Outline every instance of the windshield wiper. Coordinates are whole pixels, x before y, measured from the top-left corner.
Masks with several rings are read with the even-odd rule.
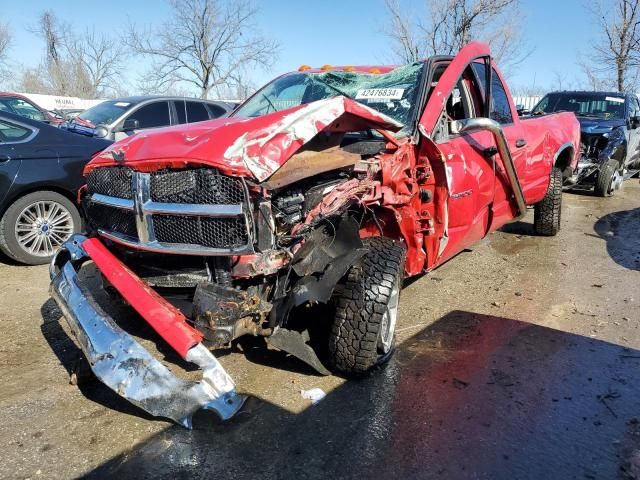
[[[266,100],[273,110],[275,113],[277,110],[277,109],[270,99],[263,93],[261,93],[262,97]],[[266,114],[268,113],[268,109],[265,113]]]

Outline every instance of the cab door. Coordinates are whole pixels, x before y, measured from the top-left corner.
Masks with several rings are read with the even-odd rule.
[[[475,61],[490,62],[488,45],[473,42],[461,50],[434,84],[420,121],[420,132],[434,142],[441,154],[442,166],[435,166],[434,171],[444,172],[448,195],[438,201],[445,202],[444,233],[440,240],[436,258],[429,261],[429,268],[442,263],[486,235],[492,223],[495,182],[495,144],[492,133],[484,131],[461,135],[457,130],[457,120],[488,116],[488,106],[482,94],[482,85],[475,74],[472,66]]]
[[[546,163],[545,145],[529,145],[527,137],[518,116],[505,83],[493,65],[476,61],[472,65],[475,74],[480,84],[483,97],[488,96],[489,118],[499,123],[506,138],[513,159],[516,172],[520,180],[525,198],[539,185],[546,184],[549,168]],[[488,231],[493,231],[512,219],[515,215],[512,188],[505,171],[503,160],[496,154],[494,158],[495,164],[495,186],[493,198],[492,215]],[[491,88],[486,88],[488,80]]]

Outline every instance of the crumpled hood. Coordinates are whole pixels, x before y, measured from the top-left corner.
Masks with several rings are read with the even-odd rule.
[[[625,120],[621,119],[612,119],[608,120],[589,117],[578,117],[581,129],[581,133],[591,135],[609,133],[615,128],[626,125]]]
[[[207,165],[218,169],[225,174],[251,177],[263,182],[276,171],[298,150],[320,132],[346,132],[377,128],[393,131],[401,130],[402,125],[391,118],[351,99],[340,96],[249,119],[234,117],[144,131],[115,143],[92,160],[85,168],[85,174],[99,166],[114,165],[126,165],[141,171],[150,171],[165,167],[180,168],[192,164]]]

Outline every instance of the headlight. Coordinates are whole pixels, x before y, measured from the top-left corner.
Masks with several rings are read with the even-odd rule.
[[[608,134],[609,141],[620,141],[624,140],[625,136],[624,128],[622,127],[618,127],[614,129]]]

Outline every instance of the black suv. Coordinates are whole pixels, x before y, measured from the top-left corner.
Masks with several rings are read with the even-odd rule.
[[[564,91],[547,93],[533,109],[531,115],[539,115],[562,111],[574,112],[581,125],[581,157],[576,172],[564,172],[565,185],[578,189],[593,189],[598,196],[610,196],[621,186],[624,179],[636,173],[640,168],[640,103],[636,95],[613,92]]]

